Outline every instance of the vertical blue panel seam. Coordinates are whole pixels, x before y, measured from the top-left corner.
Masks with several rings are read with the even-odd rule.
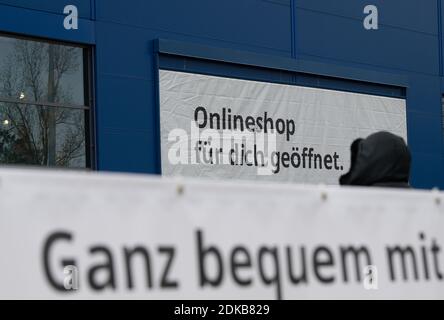
[[[438,25],[438,42],[439,46],[438,50],[439,54],[439,74],[441,78],[443,75],[443,42],[442,35],[443,37],[442,28],[442,0],[437,0]],[[443,125],[444,118],[444,114],[441,114],[441,140],[442,138],[441,145],[441,158],[444,159],[444,143],[443,145],[444,137],[444,123]],[[442,105],[442,96],[443,90],[441,87],[440,103],[441,101],[441,112],[443,113],[444,111]],[[444,164],[442,160],[441,163],[442,169],[444,169]],[[440,181],[443,181],[442,177]]]
[[[94,113],[93,124],[95,149],[94,147],[95,154],[94,156],[95,164],[95,170],[101,170],[100,146],[101,148],[100,142],[102,141],[102,137],[99,138],[99,108],[99,101],[97,92],[98,90],[98,62],[97,64],[98,58],[97,42],[95,40],[95,44],[92,49],[92,60],[93,80],[92,78],[93,88],[94,92],[93,93],[94,100],[93,104],[94,108],[93,113]],[[91,12],[91,18],[94,22],[94,40],[98,39],[97,34],[97,29],[95,24],[96,16],[96,0],[91,0],[90,4]]]
[[[442,30],[442,0],[437,0],[438,23],[438,38],[439,50],[438,48],[439,54],[439,76],[443,76],[443,47],[442,35],[443,37]]]
[[[296,6],[295,0],[291,0],[290,3],[290,7],[291,13],[290,11],[291,23],[291,51],[292,49],[291,55],[293,59],[297,59],[297,55],[296,36],[296,20],[295,22],[296,16],[295,12]],[[296,73],[291,75],[292,82],[294,85],[297,81],[297,77]]]
[[[296,49],[296,35],[295,28],[296,24],[295,19],[295,1],[297,0],[291,0],[290,5],[291,14],[290,12],[291,24],[291,47],[292,53],[291,51],[292,58],[297,58]]]
[[[90,10],[91,12],[90,11],[91,20],[96,20],[96,0],[90,0]]]

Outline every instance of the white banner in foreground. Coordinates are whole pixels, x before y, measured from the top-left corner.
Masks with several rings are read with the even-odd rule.
[[[176,181],[152,177],[0,170],[0,298],[77,298],[194,299],[269,299],[346,298],[359,299],[382,298],[444,298],[444,198],[442,193],[419,191],[280,185],[257,185],[221,182]]]
[[[350,158],[349,148],[353,140],[359,137],[364,138],[372,133],[383,130],[397,134],[407,140],[405,100],[364,94],[221,77],[164,70],[160,70],[160,103],[162,170],[163,175],[200,176],[222,178],[234,178],[315,183],[337,184],[339,176],[348,170]]]

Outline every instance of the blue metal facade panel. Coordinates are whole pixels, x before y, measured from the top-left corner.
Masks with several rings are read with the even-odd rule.
[[[362,91],[366,84],[317,79],[297,76],[294,71],[387,84],[398,84],[406,87],[409,144],[413,154],[412,182],[415,187],[444,187],[443,146],[441,99],[444,87],[442,74],[443,48],[442,22],[444,13],[440,0],[372,0],[379,10],[380,29],[376,31],[365,31],[362,25],[364,7],[369,1],[353,0],[231,0],[219,1],[197,0],[186,1],[178,0],[126,0],[0,0],[0,31],[93,45],[95,49],[95,77],[97,160],[99,170],[160,173],[159,156],[157,86],[156,39],[169,39],[185,47],[184,51],[207,57],[214,56],[235,64],[225,65],[196,60],[193,67],[209,74],[220,73],[222,68],[229,75],[267,80],[322,85],[354,91]],[[63,28],[63,6],[73,4],[78,7],[80,19],[79,30],[68,31]],[[169,66],[183,69],[186,59],[170,56]],[[378,86],[368,86],[371,90],[379,91]],[[249,65],[240,69],[236,64]]]
[[[0,5],[7,5],[19,8],[23,8],[30,9],[37,11],[41,11],[54,14],[58,14],[62,13],[65,6],[70,5],[75,5],[78,9],[79,13],[79,17],[86,19],[93,19],[93,13],[92,9],[94,0],[68,0],[70,1],[62,0],[0,0]]]

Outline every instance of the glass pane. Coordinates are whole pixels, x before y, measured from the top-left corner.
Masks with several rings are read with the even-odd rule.
[[[54,107],[38,106],[13,103],[0,103],[0,163],[7,164],[22,164],[37,165],[86,168],[85,122],[85,110]]]
[[[0,97],[5,97],[34,102],[54,102],[77,105],[85,105],[84,96],[83,57],[83,49],[81,48],[35,41],[0,36]]]

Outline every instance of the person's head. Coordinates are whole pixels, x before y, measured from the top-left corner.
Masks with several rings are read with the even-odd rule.
[[[349,172],[341,176],[339,181],[341,185],[351,185],[370,186],[375,185],[397,187],[404,187],[408,186],[409,180],[411,156],[404,139],[389,132],[382,131],[370,135],[364,139],[356,139],[351,146],[351,163]]]

